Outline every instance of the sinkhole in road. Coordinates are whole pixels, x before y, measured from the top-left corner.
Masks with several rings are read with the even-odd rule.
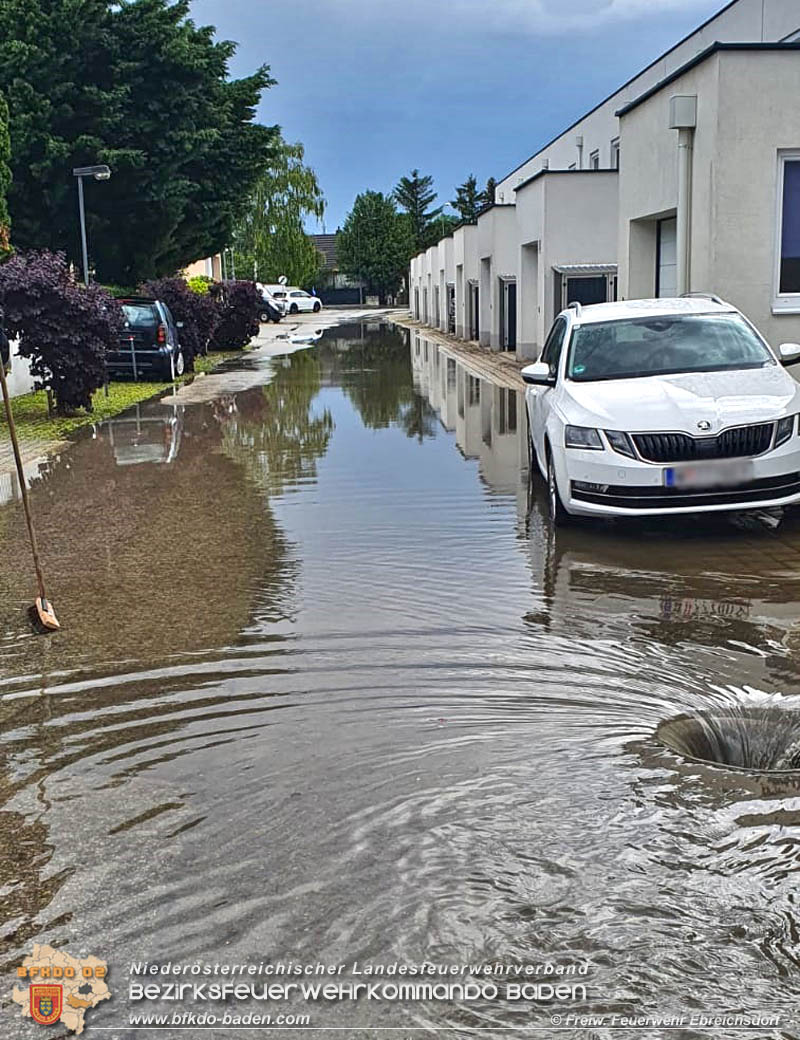
[[[731,768],[762,772],[796,772],[800,784],[800,712],[773,706],[730,708],[718,713],[708,712],[679,716],[665,720],[657,727],[656,736],[658,741],[672,751],[686,758]]]

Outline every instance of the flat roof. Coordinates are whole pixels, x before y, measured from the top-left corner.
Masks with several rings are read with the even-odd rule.
[[[594,175],[608,173],[619,174],[618,168],[612,167],[593,169],[588,168],[580,169],[551,169],[547,167],[539,170],[514,187],[515,193],[523,189],[536,180],[546,175],[551,176],[557,176],[571,174],[585,174]]]

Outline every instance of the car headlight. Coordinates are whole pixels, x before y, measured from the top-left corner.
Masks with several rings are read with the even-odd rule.
[[[778,420],[776,426],[775,441],[774,446],[777,447],[785,443],[791,437],[795,430],[795,424],[796,416],[792,415]]]
[[[567,425],[565,429],[565,447],[594,450],[603,450],[603,445],[599,433],[597,429],[577,426]]]
[[[605,435],[612,449],[619,453],[632,458],[636,457],[632,442],[628,434],[623,432],[610,430],[605,430]]]

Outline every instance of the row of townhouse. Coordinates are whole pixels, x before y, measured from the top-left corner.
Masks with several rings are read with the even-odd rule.
[[[590,303],[704,291],[715,292],[743,310],[772,342],[800,341],[800,0],[735,0],[499,182],[493,206],[411,261],[408,296],[413,315],[421,322],[498,350],[516,350],[521,358],[537,358],[554,316],[570,302]]]

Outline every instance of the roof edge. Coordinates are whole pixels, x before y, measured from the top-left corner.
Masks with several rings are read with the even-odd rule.
[[[772,52],[793,51],[800,50],[800,41],[791,41],[787,42],[754,43],[740,42],[715,42],[660,81],[656,84],[615,112],[616,117],[621,118],[680,77],[715,54],[722,52],[745,52],[749,51],[760,52],[765,51]]]
[[[740,0],[731,0],[695,28],[645,66],[597,104],[578,118],[499,180],[505,181],[543,151],[549,147],[604,105],[613,99],[616,94],[620,93],[673,52],[691,39],[695,35],[700,33],[735,5]]]

